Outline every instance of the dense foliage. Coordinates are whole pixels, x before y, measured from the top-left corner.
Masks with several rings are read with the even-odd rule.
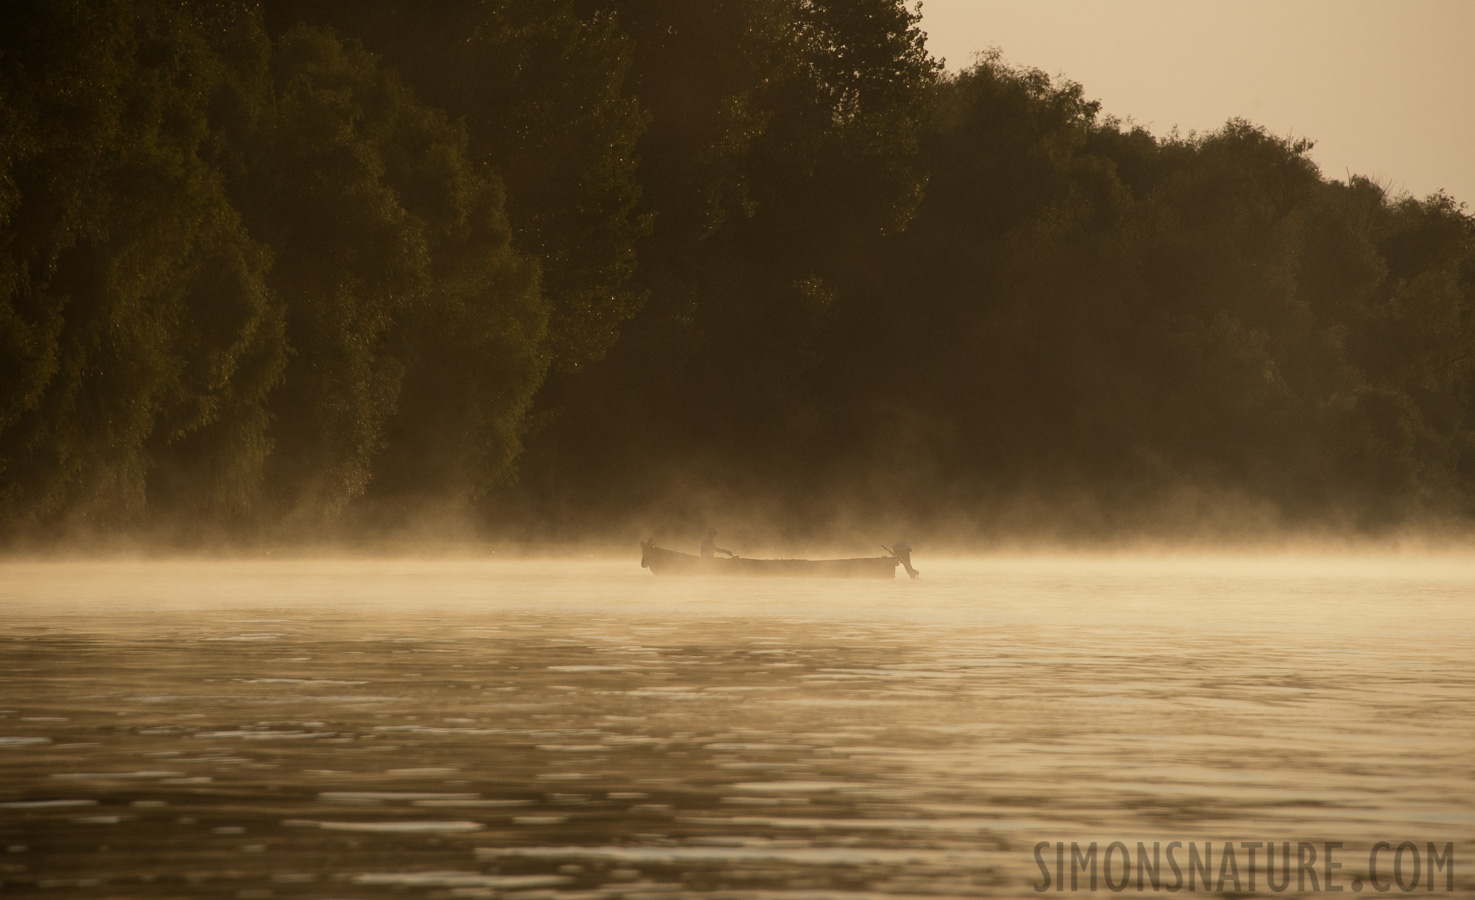
[[[1475,221],[1454,198],[1391,196],[1367,178],[1323,179],[1309,148],[1238,120],[1209,135],[1159,137],[1102,115],[1080,87],[986,56],[966,72],[944,76],[926,52],[918,14],[901,0],[452,0],[428,5],[386,0],[13,0],[0,10],[0,526],[11,539],[127,528],[244,535],[406,524],[412,516],[574,534],[625,522],[769,517],[802,529],[847,518],[944,523],[950,528],[1107,533],[1230,519],[1377,528],[1438,515],[1458,522],[1475,510]]]

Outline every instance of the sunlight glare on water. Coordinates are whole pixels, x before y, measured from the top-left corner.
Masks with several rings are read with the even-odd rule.
[[[1475,808],[1474,566],[1470,560],[1094,558],[917,559],[922,581],[664,580],[639,569],[638,559],[589,561],[381,560],[0,562],[0,890],[70,897],[629,897],[692,894],[771,900],[921,896],[1034,896],[1037,841],[1342,841],[1356,849],[1380,840],[1454,842],[1461,890],[1468,891]],[[1344,884],[1358,872],[1358,852],[1347,850]]]

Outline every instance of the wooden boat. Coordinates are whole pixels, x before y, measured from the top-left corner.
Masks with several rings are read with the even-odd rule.
[[[655,574],[710,576],[851,578],[894,578],[896,568],[903,560],[897,555],[867,558],[811,560],[805,559],[752,559],[740,557],[703,557],[657,547],[652,539],[642,542],[642,566]],[[907,566],[909,574],[915,571]]]

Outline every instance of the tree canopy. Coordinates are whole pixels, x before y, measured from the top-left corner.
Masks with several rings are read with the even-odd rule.
[[[1311,146],[1238,119],[1209,134],[1159,136],[1104,114],[1082,86],[983,54],[971,69],[946,75],[927,52],[919,12],[902,0],[455,0],[424,6],[393,0],[16,0],[0,10],[0,528],[6,541],[132,530],[190,536],[323,535],[429,517],[511,532],[579,536],[634,522],[760,518],[799,534],[857,518],[976,533],[1112,535],[1229,521],[1374,530],[1436,518],[1467,523],[1475,509],[1475,221],[1456,198],[1394,196],[1369,178],[1326,179],[1310,159]]]

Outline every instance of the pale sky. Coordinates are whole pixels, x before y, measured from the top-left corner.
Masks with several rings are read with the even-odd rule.
[[[969,65],[975,52],[996,45],[1009,63],[1032,67],[1082,83],[1088,97],[1102,101],[1103,113],[1132,120],[1161,136],[1177,125],[1181,132],[1215,130],[1231,117],[1243,117],[1281,135],[1310,138],[1317,144],[1311,154],[1326,177],[1345,181],[1348,172],[1369,176],[1391,190],[1421,197],[1443,188],[1475,214],[1475,0],[996,0],[923,0],[922,13],[930,51],[954,71]]]

